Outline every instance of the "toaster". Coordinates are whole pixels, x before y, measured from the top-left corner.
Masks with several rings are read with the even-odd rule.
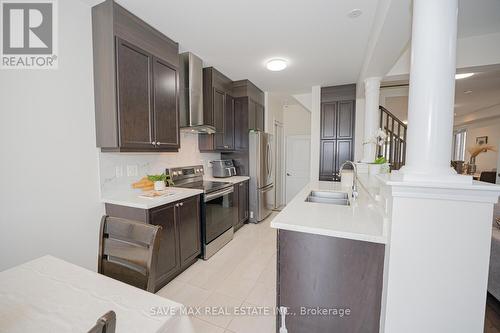
[[[225,178],[233,176],[236,176],[236,169],[232,160],[215,160],[210,162],[212,165],[213,173],[213,177],[218,178]]]

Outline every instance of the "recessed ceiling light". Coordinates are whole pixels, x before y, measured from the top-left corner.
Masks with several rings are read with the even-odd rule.
[[[354,9],[352,10],[348,13],[348,17],[351,18],[356,18],[362,15],[362,10],[358,9]]]
[[[462,79],[470,77],[474,75],[474,73],[464,73],[460,74],[456,74],[455,77],[456,80]]]
[[[266,68],[271,71],[279,71],[284,70],[287,66],[287,61],[283,59],[276,58],[268,61],[266,65]]]
[[[471,94],[472,92],[472,90],[468,90],[464,91],[464,94]]]

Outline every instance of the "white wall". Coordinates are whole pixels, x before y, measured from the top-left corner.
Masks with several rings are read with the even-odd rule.
[[[129,189],[131,184],[147,174],[156,174],[165,172],[166,168],[196,165],[204,165],[206,175],[212,175],[212,167],[209,162],[213,160],[220,159],[220,153],[200,153],[198,149],[198,135],[194,134],[181,132],[180,142],[181,146],[178,153],[99,153],[100,179],[102,193],[107,193],[119,190]],[[138,172],[138,176],[127,176],[127,166],[137,167]],[[123,170],[123,176],[117,178],[116,168]]]
[[[10,267],[46,254],[50,254],[94,270],[97,264],[98,228],[103,208],[99,201],[98,160],[98,151],[95,147],[95,135],[92,66],[91,25],[90,7],[77,0],[58,1],[59,13],[59,70],[0,70],[0,140],[1,144],[0,185],[0,270]]]
[[[488,144],[492,144],[498,149],[500,146],[500,118],[497,118],[493,120],[480,121],[471,123],[465,126],[467,130],[466,147],[467,148],[476,144],[476,137],[488,136]],[[477,170],[478,172],[485,171],[490,171],[497,167],[498,152],[487,151],[489,152],[479,154],[476,160]],[[466,150],[466,161],[470,160],[470,155]],[[464,126],[460,127],[464,129]]]

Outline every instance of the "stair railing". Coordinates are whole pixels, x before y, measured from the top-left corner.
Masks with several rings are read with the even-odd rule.
[[[387,134],[387,137],[382,145],[378,147],[378,156],[384,156],[390,164],[392,170],[398,170],[405,164],[406,150],[407,125],[385,108],[383,106],[379,106],[380,112],[380,128],[384,130]]]

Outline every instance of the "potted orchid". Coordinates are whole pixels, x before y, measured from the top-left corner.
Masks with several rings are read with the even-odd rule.
[[[374,161],[368,165],[368,169],[369,173],[373,175],[382,173],[381,172],[383,167],[387,166],[387,160],[382,156],[378,156]],[[363,143],[366,144],[374,144],[377,146],[383,146],[386,141],[387,137],[387,133],[383,130],[379,128],[371,139]]]
[[[387,163],[386,157],[380,156],[375,159],[374,163],[370,164],[369,165],[369,174],[371,174],[373,175],[382,173],[382,169]]]

